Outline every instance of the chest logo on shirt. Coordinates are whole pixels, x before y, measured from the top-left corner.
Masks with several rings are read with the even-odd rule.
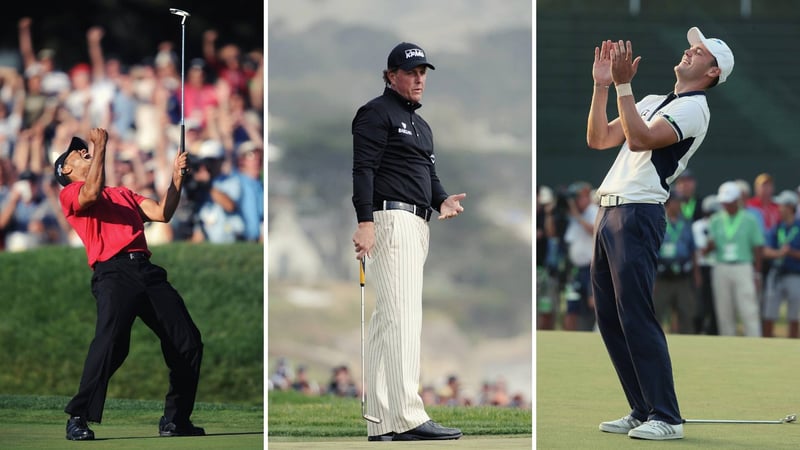
[[[413,136],[413,132],[407,129],[407,126],[405,122],[401,122],[401,124],[402,128],[399,127],[397,131],[399,133]]]

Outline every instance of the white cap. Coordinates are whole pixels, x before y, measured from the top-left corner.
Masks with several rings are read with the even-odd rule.
[[[720,203],[733,203],[738,201],[741,196],[741,192],[739,187],[737,183],[733,181],[728,181],[721,184],[718,190],[717,199]]]
[[[719,77],[719,84],[724,83],[732,71],[734,66],[734,58],[731,50],[725,42],[717,38],[706,38],[697,27],[691,27],[687,33],[687,39],[690,44],[694,45],[702,43],[715,58],[721,71]]]
[[[542,205],[546,205],[550,204],[555,200],[554,195],[552,189],[547,186],[539,186],[538,197],[538,203]]]
[[[784,190],[772,200],[779,205],[785,205],[796,206],[798,203],[798,195],[790,190]]]
[[[206,140],[201,143],[197,152],[196,156],[201,159],[222,159],[225,153],[223,146],[221,142],[217,140]]]

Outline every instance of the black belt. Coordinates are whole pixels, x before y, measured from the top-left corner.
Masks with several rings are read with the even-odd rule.
[[[397,201],[383,201],[381,206],[375,207],[374,206],[373,211],[386,210],[401,210],[409,212],[429,222],[432,214],[432,210],[426,207],[422,207]]]
[[[149,259],[148,253],[143,252],[121,252],[114,256],[108,260],[132,260]]]

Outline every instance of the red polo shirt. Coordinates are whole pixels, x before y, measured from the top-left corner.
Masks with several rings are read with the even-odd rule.
[[[85,210],[79,211],[79,191],[84,182],[72,182],[60,192],[60,201],[64,215],[84,243],[86,250],[89,266],[93,268],[95,264],[109,259],[120,252],[144,252],[150,255],[144,233],[144,223],[138,205],[147,198],[124,187],[104,187],[99,199]]]
[[[746,206],[759,209],[762,213],[766,230],[768,231],[775,227],[780,221],[780,211],[778,205],[772,201],[764,202],[758,197],[752,197],[746,202]]]

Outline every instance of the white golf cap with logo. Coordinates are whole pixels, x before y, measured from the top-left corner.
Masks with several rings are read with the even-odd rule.
[[[708,50],[717,60],[717,64],[721,71],[719,77],[719,84],[723,83],[732,72],[734,64],[734,59],[732,51],[725,42],[717,38],[706,38],[698,27],[691,27],[687,33],[687,40],[692,45],[703,44]]]

